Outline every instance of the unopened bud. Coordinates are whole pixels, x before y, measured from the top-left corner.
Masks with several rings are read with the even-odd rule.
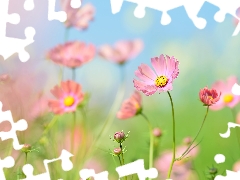
[[[210,174],[216,174],[217,173],[217,169],[213,167],[214,168],[210,168],[209,171]]]
[[[153,135],[156,137],[161,137],[162,133],[162,131],[158,128],[154,128],[153,131]]]
[[[183,139],[183,143],[187,145],[191,144],[192,140],[192,138],[191,137],[187,137]]]
[[[119,143],[123,142],[125,140],[125,136],[124,132],[120,131],[121,132],[116,132],[114,135],[114,139]]]
[[[30,152],[32,148],[31,145],[27,144],[24,144],[24,145],[21,150],[21,151],[26,153]]]
[[[122,153],[122,149],[120,148],[115,148],[113,151],[115,155],[120,155]]]

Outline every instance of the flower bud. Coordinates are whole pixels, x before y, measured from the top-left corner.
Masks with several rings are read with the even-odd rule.
[[[183,143],[187,145],[190,145],[192,141],[192,138],[191,137],[187,137],[183,139]]]
[[[122,149],[119,147],[120,148],[115,148],[113,151],[115,155],[120,155],[122,153]]]
[[[114,138],[118,143],[122,143],[125,139],[125,135],[124,132],[120,131],[121,132],[117,132],[114,134]]]
[[[21,150],[22,152],[29,153],[27,152],[31,151],[32,147],[30,146],[32,145],[26,144],[25,143]]]
[[[215,168],[213,167],[209,169],[209,173],[211,174],[215,174],[219,171]]]
[[[153,131],[153,135],[156,137],[161,137],[162,133],[162,131],[158,128],[154,128]]]

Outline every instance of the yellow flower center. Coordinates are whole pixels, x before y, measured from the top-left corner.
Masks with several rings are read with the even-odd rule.
[[[208,98],[212,100],[214,98],[212,96],[208,96]]]
[[[74,98],[71,96],[67,96],[64,100],[64,105],[67,106],[72,106],[74,103]]]
[[[233,98],[233,95],[229,94],[227,95],[225,95],[223,99],[225,103],[229,103],[232,102]]]
[[[167,84],[168,80],[166,76],[161,76],[157,77],[157,79],[155,81],[155,85],[159,87],[163,87]]]

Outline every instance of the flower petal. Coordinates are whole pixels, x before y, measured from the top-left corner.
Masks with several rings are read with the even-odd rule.
[[[141,74],[144,75],[150,79],[154,81],[155,81],[155,80],[157,77],[153,70],[147,65],[145,64],[141,64],[138,68]]]

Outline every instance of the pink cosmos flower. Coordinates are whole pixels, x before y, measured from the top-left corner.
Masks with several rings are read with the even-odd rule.
[[[206,87],[202,89],[201,89],[199,93],[199,96],[200,100],[205,104],[203,105],[210,106],[218,102],[220,98],[221,94],[221,91],[219,95],[215,89],[209,89]]]
[[[88,26],[89,22],[93,20],[94,18],[95,13],[95,9],[92,4],[89,3],[85,5],[82,5],[79,9],[75,9],[70,6],[70,4],[71,0],[62,0],[61,3],[61,5],[63,9],[67,14],[67,19],[65,23],[66,27],[74,27],[80,30],[84,30],[84,29],[88,28]]]
[[[51,109],[53,113],[58,114],[62,114],[68,112],[74,112],[79,104],[82,102],[84,96],[81,90],[81,85],[73,81],[69,80],[68,81],[62,82],[60,87],[56,85],[51,91],[51,93],[58,99],[56,100],[49,100],[49,102],[48,104]]]
[[[180,161],[176,161],[173,166],[172,174],[171,178],[175,180],[190,180],[195,178],[192,178],[193,174],[193,173],[191,169],[191,163],[192,159],[196,157],[198,153],[198,147],[196,147],[186,156],[190,158],[183,159]],[[172,160],[172,151],[170,150],[165,150],[161,155],[155,162],[155,166],[158,171],[159,171],[160,179],[161,180],[165,180],[167,176],[168,171]],[[176,157],[180,157],[182,153],[186,150],[188,146],[184,145],[183,145],[176,148]]]
[[[132,117],[136,115],[141,112],[142,108],[141,107],[141,96],[139,92],[135,91],[131,97],[123,102],[123,103],[120,110],[119,110],[117,114],[117,118],[122,119],[127,119]]]
[[[119,41],[112,47],[109,45],[102,45],[99,49],[99,55],[106,59],[115,63],[122,64],[131,59],[136,57],[142,50],[143,48],[143,44],[142,40],[138,39],[134,39],[136,40],[129,41],[125,40]]]
[[[52,49],[48,52],[47,57],[56,63],[62,65],[72,68],[78,67],[85,63],[90,61],[94,58],[95,54],[95,46],[91,44],[89,45],[87,45],[83,42],[76,41],[72,42],[68,42],[64,44],[61,44]]]
[[[210,108],[213,110],[219,110],[225,107],[226,106],[232,108],[236,106],[239,102],[240,98],[240,96],[236,95],[235,96],[232,92],[232,88],[235,83],[237,83],[237,78],[233,76],[229,77],[226,83],[222,81],[218,81],[213,84],[212,88],[216,89],[218,91],[222,94],[218,102],[211,106]]]
[[[164,56],[165,55],[160,55],[160,57],[151,58],[151,62],[155,72],[147,65],[145,64],[141,64],[135,72],[135,75],[141,80],[133,80],[134,86],[138,91],[142,91],[144,94],[148,96],[153,94],[158,91],[159,93],[161,92],[168,91],[172,90],[172,83],[174,79],[178,77],[179,71],[178,67],[179,63],[178,60],[173,57],[166,56],[166,60]]]

